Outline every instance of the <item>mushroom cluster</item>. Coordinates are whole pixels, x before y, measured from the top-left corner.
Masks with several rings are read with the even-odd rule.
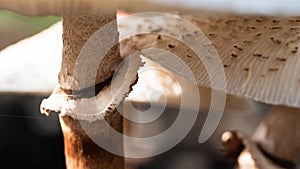
[[[163,24],[158,24],[154,21],[142,19],[135,21],[122,23],[124,28],[131,30],[146,29],[150,34],[137,35],[122,41],[123,51],[130,53],[138,51],[148,58],[160,63],[165,67],[183,76],[176,68],[181,68],[180,62],[174,64],[158,60],[152,56],[160,53],[147,53],[142,49],[157,48],[176,54],[192,71],[195,76],[197,84],[264,103],[274,105],[269,114],[259,127],[252,138],[240,131],[225,132],[222,138],[225,148],[225,154],[233,159],[238,164],[240,168],[249,167],[262,169],[267,168],[299,168],[300,148],[300,124],[298,120],[300,116],[300,59],[299,55],[300,39],[300,17],[245,16],[228,14],[228,15],[217,16],[177,15],[191,23],[201,31],[191,31],[182,35],[180,31],[187,29],[183,23],[161,17]],[[113,73],[123,60],[119,53],[119,46],[115,44],[105,56],[101,63],[95,62],[99,56],[95,53],[101,53],[101,49],[85,53],[84,60],[80,60],[80,55],[89,39],[98,29],[111,22],[113,23],[106,33],[107,42],[118,42],[118,33],[115,12],[110,12],[117,6],[111,6],[108,13],[95,14],[93,9],[104,9],[104,3],[112,4],[108,1],[101,1],[102,5],[81,1],[74,3],[70,1],[56,1],[49,5],[45,5],[50,1],[29,2],[35,5],[25,5],[37,10],[29,10],[13,0],[0,0],[0,4],[5,8],[33,15],[50,14],[63,14],[63,50],[62,65],[59,77],[59,83],[51,96],[42,102],[41,111],[47,114],[52,110],[61,113],[60,119],[65,140],[65,154],[68,168],[124,168],[123,158],[105,151],[94,143],[85,132],[80,123],[90,125],[90,128],[102,126],[103,121],[107,121],[117,131],[122,132],[122,116],[117,112],[116,107],[130,91],[137,79],[137,70],[141,64],[138,57],[134,58],[130,69],[120,68],[120,73],[116,78],[122,83],[116,95],[109,95]],[[204,55],[199,57],[184,43],[188,38],[198,42],[202,40],[190,38],[201,33],[205,34],[210,43],[204,43],[198,48],[209,47],[214,47],[219,55],[226,77],[226,88],[215,88],[211,83],[205,66],[200,58],[213,59],[217,57],[212,51],[203,51]],[[101,139],[109,140],[111,135],[102,129],[91,132]],[[245,154],[251,156],[252,164],[244,164]],[[100,108],[90,104],[92,99],[101,103]],[[122,150],[122,140],[115,145]],[[90,65],[97,65],[97,69],[91,69]],[[220,76],[213,72],[215,80]],[[77,70],[77,63],[82,66]],[[103,41],[98,41],[103,47]],[[100,44],[91,44],[93,47]],[[77,110],[82,110],[79,115]],[[124,5],[127,3],[115,3]],[[169,38],[174,36],[178,39]]]

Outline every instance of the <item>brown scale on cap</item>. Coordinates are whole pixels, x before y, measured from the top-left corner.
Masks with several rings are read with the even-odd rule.
[[[279,26],[273,26],[275,27],[270,27],[270,30],[281,30],[283,28]]]
[[[277,57],[276,60],[281,61],[286,61],[288,59],[284,58],[281,58]]]
[[[236,45],[233,46],[233,47],[241,51],[244,50]]]
[[[270,40],[275,44],[277,44],[279,45],[283,42],[280,40],[276,39],[273,37],[271,37]]]
[[[269,71],[274,72],[274,71],[278,71],[280,69],[278,68],[269,68]]]
[[[239,56],[237,54],[233,54],[232,52],[231,57],[237,58]]]
[[[172,44],[170,44],[169,43],[168,48],[175,48],[176,46]]]
[[[299,52],[298,51],[298,47],[296,47],[290,52],[295,53]]]
[[[261,33],[257,33],[259,34],[254,35],[254,37],[259,37],[263,34]]]

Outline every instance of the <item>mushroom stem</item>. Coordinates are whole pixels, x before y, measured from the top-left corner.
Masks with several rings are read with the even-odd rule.
[[[89,61],[87,64],[81,64],[80,72],[76,72],[76,66],[78,66],[78,59],[84,46],[93,33],[105,25],[109,23],[113,23],[110,30],[106,33],[108,37],[103,37],[105,38],[114,41],[118,44],[118,34],[116,22],[112,22],[116,20],[116,13],[99,13],[89,13],[89,6],[81,0],[80,8],[75,12],[63,13],[63,55],[61,69],[59,76],[59,90],[63,93],[73,96],[75,91],[79,93],[83,92],[87,89],[96,87],[97,85],[108,81],[109,83],[114,71],[122,60],[119,53],[119,46],[117,45],[111,48],[100,63],[95,63],[98,68],[96,72],[91,70],[91,65],[101,55],[94,51],[88,54],[83,54],[84,59]],[[82,124],[88,125],[93,131],[93,135],[103,140],[107,140],[111,139],[109,132],[101,129],[100,125],[106,122],[110,124],[110,126],[122,134],[122,117],[115,109],[105,114],[103,119],[97,120],[91,123],[86,120],[80,120],[80,121],[69,116],[64,116],[60,115],[60,121],[64,137],[66,163],[67,169],[120,169],[124,168],[124,158],[106,151],[96,144],[90,137],[92,135],[87,135]],[[123,149],[123,143],[120,139],[117,147],[122,151]],[[91,82],[91,76],[95,76],[94,81]],[[86,96],[82,95],[81,98]]]
[[[81,3],[80,8],[75,12],[63,13],[63,56],[60,74],[59,75],[59,83],[62,89],[66,91],[74,90],[79,91],[87,88],[96,86],[96,85],[104,82],[112,76],[115,70],[122,60],[119,51],[118,41],[119,35],[117,28],[116,13],[100,13],[100,14],[89,11],[90,6],[85,3]],[[108,47],[107,42],[118,45],[116,45],[109,49],[107,53],[100,48]],[[106,56],[100,61],[102,62],[97,63],[102,54]],[[107,31],[103,37],[98,37],[104,34],[98,33],[102,31]],[[107,29],[102,29],[105,25]],[[90,39],[90,43],[86,42]],[[93,68],[98,68],[97,70]]]
[[[66,161],[66,165],[67,169],[124,169],[124,158],[111,153],[103,149],[98,145],[89,137],[92,135],[87,135],[85,130],[82,126],[83,123],[88,123],[89,128],[96,128],[103,123],[103,120],[98,120],[91,123],[84,121],[75,120],[71,117],[67,116],[60,116],[60,122],[64,137],[65,155]],[[122,130],[121,116],[117,112],[113,112],[116,119],[113,126],[117,131],[121,132]],[[110,139],[110,134],[100,130],[100,132],[93,133],[93,138],[97,137],[101,139]],[[117,145],[119,150],[123,149],[123,143],[119,140],[120,141]],[[112,115],[111,120],[111,121],[113,117]]]
[[[299,123],[300,115],[300,111],[298,108],[294,108],[283,106],[274,106],[271,110],[267,116],[258,128],[254,135],[253,140],[257,142],[258,146],[262,149],[267,156],[275,162],[283,166],[290,167],[295,165],[300,156],[300,122]]]

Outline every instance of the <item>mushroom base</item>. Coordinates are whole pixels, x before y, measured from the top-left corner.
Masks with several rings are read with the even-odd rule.
[[[64,137],[65,154],[66,160],[66,165],[67,169],[124,169],[124,158],[120,156],[111,153],[105,150],[95,143],[86,133],[82,126],[81,121],[72,118],[68,116],[60,116],[60,122]],[[116,111],[112,113],[112,115],[107,117],[107,120],[109,123],[110,119],[114,119],[114,123],[110,123],[115,130],[122,133],[122,118],[119,113]],[[101,136],[101,139],[110,139],[109,134],[101,129],[99,130],[92,130],[95,131],[93,135]],[[88,124],[91,128],[99,127],[105,120],[98,120],[92,123],[86,122],[88,121],[82,123]],[[122,141],[121,139],[119,145],[120,150],[124,149],[123,148]]]

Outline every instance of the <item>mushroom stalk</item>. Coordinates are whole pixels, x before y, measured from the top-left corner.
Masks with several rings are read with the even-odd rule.
[[[114,71],[121,61],[118,45],[114,46],[105,56],[99,65],[98,70],[95,72],[89,70],[91,65],[83,65],[83,71],[78,73],[79,79],[74,76],[78,58],[83,47],[92,34],[105,25],[116,20],[116,13],[103,14],[89,13],[89,6],[82,2],[81,6],[76,12],[64,13],[63,18],[63,56],[60,74],[59,75],[59,90],[63,93],[74,96],[74,93],[80,93],[89,88],[94,88],[97,95],[96,86],[99,84],[109,82],[112,76]],[[122,117],[115,109],[110,112],[105,114],[103,119],[99,119],[91,123],[86,120],[79,120],[69,116],[64,116],[60,115],[60,121],[64,137],[66,163],[67,169],[116,169],[116,168],[120,169],[124,168],[124,158],[108,152],[95,143],[85,131],[81,124],[87,124],[90,128],[94,129],[92,134],[103,139],[110,140],[110,133],[99,128],[105,121],[111,125],[116,130],[122,134]],[[112,41],[118,41],[118,34],[116,22],[114,22],[112,27],[107,34]],[[90,62],[94,62],[94,58],[100,57],[94,53],[94,56],[85,59],[90,59]],[[95,81],[90,83],[89,81],[91,76],[95,76],[96,73]],[[119,149],[123,149],[123,144],[121,140],[119,144],[118,142]],[[82,95],[80,96],[84,98],[86,96]]]
[[[68,116],[60,116],[60,122],[64,137],[65,155],[66,161],[66,165],[67,169],[124,169],[124,158],[111,153],[103,149],[92,140],[89,135],[87,135],[85,131],[82,127],[82,121],[80,121]],[[120,132],[122,131],[122,124],[120,116],[113,120],[117,123],[113,127]],[[109,134],[102,131],[93,134],[98,135],[98,137],[104,136],[100,139],[110,139]],[[98,120],[89,125],[93,128],[102,124],[102,120]],[[118,144],[120,145],[119,149],[123,148],[122,147],[122,141]]]

